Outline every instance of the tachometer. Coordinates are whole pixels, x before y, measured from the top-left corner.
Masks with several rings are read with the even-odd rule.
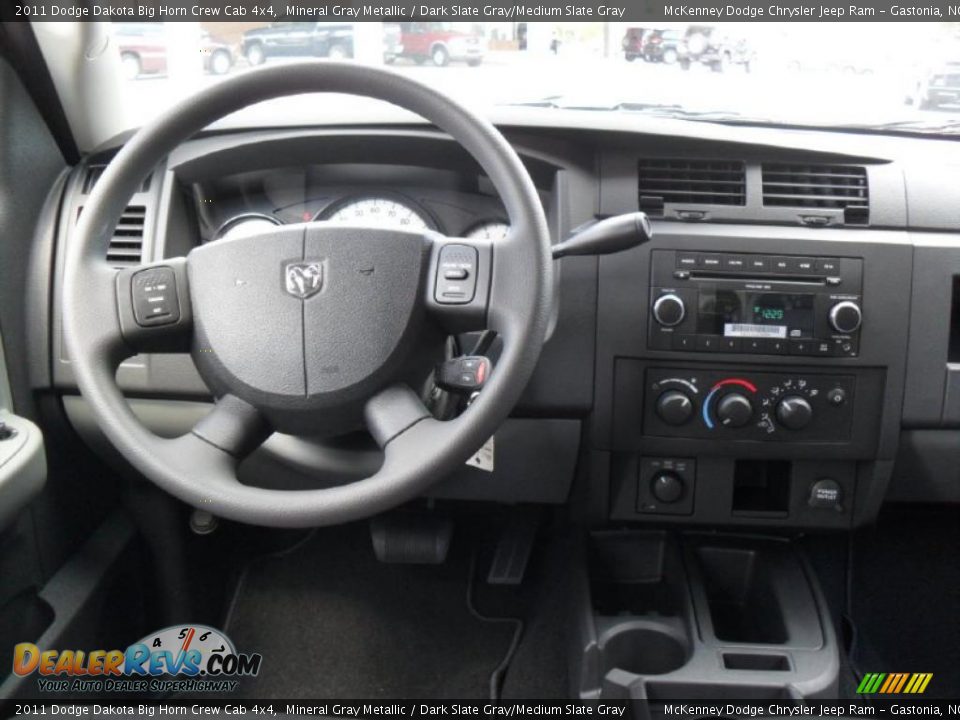
[[[467,234],[467,238],[474,239],[481,239],[493,241],[501,241],[505,239],[509,233],[510,227],[508,224],[498,221],[488,221],[480,224],[471,229]]]
[[[361,225],[373,227],[402,229],[416,231],[430,229],[430,224],[424,216],[413,207],[397,200],[384,197],[366,197],[352,200],[335,207],[332,212],[323,212],[318,219],[336,223]]]
[[[266,215],[254,214],[245,214],[230,219],[219,229],[214,238],[215,240],[232,239],[247,237],[263,232],[267,232],[281,224],[277,219]]]

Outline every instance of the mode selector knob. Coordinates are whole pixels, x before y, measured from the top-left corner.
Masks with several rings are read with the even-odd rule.
[[[672,293],[668,293],[657,298],[653,305],[652,311],[655,319],[661,326],[670,327],[676,326],[682,322],[685,316],[685,306],[683,300],[677,295]]]
[[[799,430],[807,426],[811,421],[813,417],[813,411],[811,405],[805,398],[798,396],[786,396],[780,400],[776,408],[776,417],[780,424],[789,429],[794,430]]]
[[[753,415],[753,405],[749,398],[740,393],[729,393],[720,399],[717,405],[716,414],[721,424],[727,427],[741,427],[749,423]]]
[[[656,403],[656,413],[661,420],[670,425],[677,426],[684,424],[692,417],[694,409],[691,399],[683,392],[676,390],[669,390],[660,395]]]
[[[666,470],[658,473],[651,479],[651,494],[659,501],[666,504],[675,503],[681,499],[684,493],[684,483],[682,478],[677,473]]]
[[[858,330],[862,321],[862,313],[858,304],[851,301],[843,301],[834,305],[829,312],[828,320],[835,331],[846,334],[850,334]]]

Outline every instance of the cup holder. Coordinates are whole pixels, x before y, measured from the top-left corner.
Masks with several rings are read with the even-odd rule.
[[[616,669],[637,675],[662,675],[676,670],[684,666],[690,659],[690,645],[684,633],[670,626],[637,621],[616,625],[602,637],[600,646],[605,674],[611,670]]]

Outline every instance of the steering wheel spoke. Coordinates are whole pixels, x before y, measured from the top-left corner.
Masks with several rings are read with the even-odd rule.
[[[189,352],[193,327],[186,258],[180,257],[165,260],[155,263],[122,270],[116,275],[116,300],[121,332],[125,345],[135,352],[167,353]]]
[[[232,395],[225,395],[217,400],[213,410],[198,422],[191,431],[192,435],[238,460],[242,459],[254,451],[268,438],[272,431],[268,423],[260,412],[250,404]]]
[[[367,428],[377,444],[382,449],[411,428],[422,421],[432,421],[430,413],[413,390],[404,385],[393,385],[380,392],[367,402],[364,411]]]

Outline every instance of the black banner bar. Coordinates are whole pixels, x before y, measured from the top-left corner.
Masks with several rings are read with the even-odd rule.
[[[326,2],[322,0],[203,0],[197,2],[182,0],[104,0],[78,1],[37,0],[33,2],[3,0],[2,18],[7,21],[149,21],[172,22],[209,21],[232,22],[299,20],[317,20],[367,22],[430,20],[474,22],[584,21],[627,22],[669,21],[682,22],[741,22],[950,21],[960,21],[960,2],[889,2],[881,0],[843,2],[836,0],[783,2],[703,0],[692,2],[669,0],[533,0],[518,2],[511,0],[407,0]]]

